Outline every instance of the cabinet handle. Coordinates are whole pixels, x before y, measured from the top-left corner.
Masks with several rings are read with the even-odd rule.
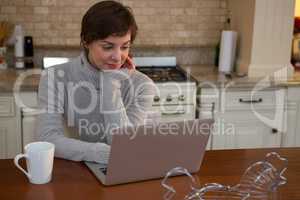
[[[272,133],[274,134],[278,133],[278,129],[274,128],[272,128]]]
[[[244,103],[261,103],[263,101],[262,98],[260,98],[256,100],[244,100],[241,98],[240,97],[239,102]]]
[[[185,114],[186,111],[184,110],[180,110],[178,111],[174,111],[166,112],[162,112],[162,115],[179,115],[177,114],[181,115],[179,114]]]

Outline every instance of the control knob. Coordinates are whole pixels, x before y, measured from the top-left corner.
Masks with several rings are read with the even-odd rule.
[[[182,94],[183,95],[179,95],[178,98],[179,101],[184,101],[185,100],[185,96]]]
[[[158,96],[154,96],[153,100],[155,101],[153,102],[159,102],[160,101],[160,97]]]

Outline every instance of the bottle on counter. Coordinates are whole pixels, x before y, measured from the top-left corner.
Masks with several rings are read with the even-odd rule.
[[[25,58],[24,63],[25,61],[25,68],[27,69],[29,68],[33,68],[34,66],[33,58],[34,54],[33,47],[33,37],[31,36],[25,36],[24,39],[24,48]]]
[[[15,43],[14,47],[15,59],[15,68],[19,69],[23,69],[25,67],[24,62],[24,37],[23,30],[21,25],[16,25],[15,28]]]

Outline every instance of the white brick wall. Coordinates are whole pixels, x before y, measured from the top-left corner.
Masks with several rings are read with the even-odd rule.
[[[181,45],[208,46],[216,44],[220,36],[220,32],[224,25],[227,6],[226,0],[125,0],[118,0],[127,5],[133,8],[139,28],[139,33],[136,41],[136,45]],[[36,45],[79,46],[80,25],[82,16],[85,12],[96,0],[1,0],[0,9],[0,20],[8,20],[14,23],[22,24],[27,35],[32,35]]]

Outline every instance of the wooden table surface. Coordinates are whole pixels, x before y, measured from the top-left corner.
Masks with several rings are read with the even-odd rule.
[[[141,200],[154,199],[163,199],[164,190],[161,186],[161,180],[154,180],[108,187],[101,184],[86,167],[82,162],[74,162],[61,159],[55,159],[52,180],[50,183],[42,185],[34,185],[29,183],[25,176],[14,165],[11,159],[5,160],[0,160],[0,200],[49,200],[58,199],[81,200],[85,199],[89,200],[110,199],[108,200],[121,199],[137,199]],[[285,174],[288,180],[287,184],[280,187],[278,194],[278,199],[291,200],[300,200],[300,148],[286,148],[282,149],[264,149],[242,150],[229,150],[207,151],[202,165],[200,171],[196,174],[199,178],[201,185],[207,183],[214,182],[232,185],[238,183],[240,178],[244,171],[250,164],[263,159],[266,153],[273,151],[280,153],[280,155],[287,158],[289,162],[289,166]],[[176,188],[179,194],[173,199],[182,199],[184,195],[188,190],[187,177],[174,177],[169,182]]]

